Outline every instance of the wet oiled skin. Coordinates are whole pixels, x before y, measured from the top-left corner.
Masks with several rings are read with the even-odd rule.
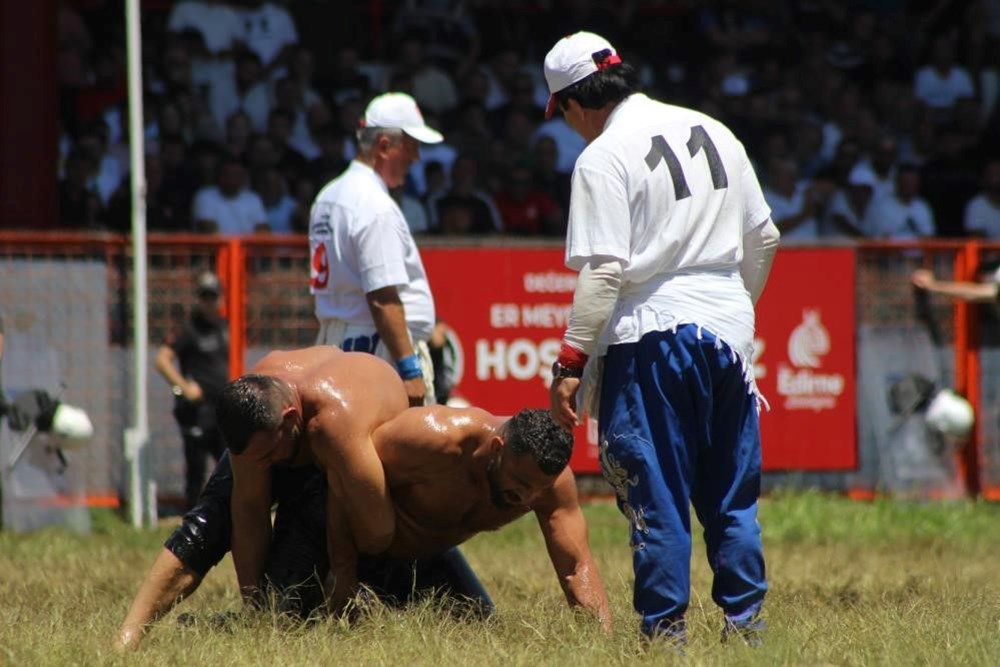
[[[395,510],[396,530],[389,554],[417,558],[461,543],[477,533],[501,527],[538,506],[555,502],[555,490],[574,483],[568,469],[555,479],[540,472],[528,456],[521,459],[508,454],[502,469],[514,472],[514,482],[506,474],[504,484],[518,488],[525,503],[502,509],[492,501],[487,469],[496,452],[494,443],[505,420],[480,409],[443,407],[407,408],[406,392],[394,367],[366,353],[346,353],[326,345],[294,351],[269,353],[251,372],[275,376],[287,381],[299,391],[305,428],[305,445],[299,448],[291,465],[311,464],[327,457],[315,449],[324,446],[313,425],[334,418],[339,436],[347,434],[357,446],[374,446],[383,464]]]
[[[517,478],[532,482],[536,495],[527,504],[506,508],[497,507],[493,502],[486,468],[492,455],[489,445],[504,420],[476,408],[459,409],[438,407],[412,409],[375,431],[374,443],[383,461],[396,512],[396,535],[389,552],[397,555],[416,556],[429,554],[460,543],[479,532],[496,529],[523,515],[539,504],[551,500],[553,478],[543,475],[527,456],[518,466],[507,454],[509,468],[516,468]],[[392,448],[398,445],[419,447],[416,465],[394,465]],[[573,483],[567,478],[560,477],[558,483]],[[506,478],[503,484],[517,484]]]

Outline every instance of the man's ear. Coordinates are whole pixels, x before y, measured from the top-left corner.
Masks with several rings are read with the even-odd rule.
[[[380,134],[376,143],[376,151],[378,155],[384,157],[392,144],[393,138],[385,134]]]
[[[290,405],[283,409],[281,417],[281,428],[292,428],[298,423],[299,413],[297,407]]]
[[[503,436],[499,433],[495,433],[490,439],[488,446],[489,452],[494,453],[501,452],[504,448],[505,444]]]

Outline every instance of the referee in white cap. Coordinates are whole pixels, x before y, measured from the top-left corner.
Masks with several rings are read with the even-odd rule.
[[[345,350],[373,353],[395,365],[406,386],[411,405],[433,404],[433,372],[426,343],[435,323],[434,303],[420,255],[400,208],[388,191],[403,184],[410,165],[419,158],[419,143],[438,143],[444,137],[426,124],[414,99],[405,93],[385,93],[370,101],[357,133],[358,154],[342,174],[318,193],[310,212],[310,288],[315,297],[315,312],[320,324],[317,344],[337,345]]]
[[[767,586],[757,513],[761,463],[757,392],[753,374],[754,306],[767,278],[779,236],[743,146],[727,127],[703,113],[657,102],[638,92],[634,72],[608,41],[594,33],[580,32],[560,40],[545,57],[544,70],[551,95],[547,113],[559,111],[588,144],[576,162],[572,178],[566,262],[579,276],[569,323],[553,373],[551,404],[554,418],[569,429],[583,406],[599,419],[599,452],[603,473],[616,490],[619,506],[629,520],[635,579],[634,603],[647,636],[686,641],[685,613],[690,596],[691,503],[703,525],[708,557],[714,574],[712,597],[724,613],[723,637],[739,636],[752,643],[759,642],[763,624],[760,613]]]

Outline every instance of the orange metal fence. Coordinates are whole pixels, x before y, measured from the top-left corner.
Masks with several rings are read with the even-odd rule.
[[[121,435],[130,414],[130,356],[132,348],[131,249],[128,237],[102,234],[52,234],[0,231],[0,305],[9,333],[27,335],[52,353],[64,378],[67,399],[90,410],[98,432],[93,446],[77,455],[86,490],[97,497],[117,492],[122,479]],[[218,271],[225,287],[224,307],[231,326],[231,373],[237,375],[269,349],[311,345],[317,332],[308,288],[308,249],[305,237],[262,236],[239,239],[200,236],[151,234],[148,239],[149,334],[152,351],[182,322],[194,301],[193,280],[201,269]],[[934,297],[931,308],[948,352],[946,362],[957,389],[970,398],[979,418],[974,439],[961,453],[960,473],[966,492],[1000,500],[1000,397],[990,377],[1000,375],[998,319],[984,320],[984,309]],[[1000,258],[1000,244],[948,241],[915,244],[863,242],[857,246],[857,329],[878,336],[882,332],[919,332],[922,326],[915,316],[908,274],[918,267],[932,268],[939,277],[972,281],[980,263]],[[178,494],[183,485],[183,456],[171,415],[169,386],[150,372],[150,412],[154,475],[162,492]],[[103,323],[104,330],[96,333],[101,354],[79,349],[74,290],[102,296],[103,312],[87,321]],[[46,277],[80,263],[96,268],[82,284],[63,285]],[[878,468],[865,470],[864,454],[859,476],[870,478],[860,485],[878,489]],[[433,285],[434,292],[469,288],[462,285]],[[38,313],[56,312],[58,319],[39,323]],[[801,277],[823,289],[823,275]]]

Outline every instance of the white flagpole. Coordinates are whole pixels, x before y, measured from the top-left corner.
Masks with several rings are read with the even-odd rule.
[[[146,183],[144,165],[144,130],[142,84],[142,60],[139,0],[126,0],[129,131],[131,176],[133,279],[133,338],[135,352],[133,370],[134,387],[133,391],[134,409],[132,425],[125,431],[125,457],[129,464],[129,484],[128,497],[132,526],[142,527],[144,510],[150,524],[155,523],[155,498],[150,498],[150,480],[147,448],[149,437],[147,380],[148,350],[146,225]]]

